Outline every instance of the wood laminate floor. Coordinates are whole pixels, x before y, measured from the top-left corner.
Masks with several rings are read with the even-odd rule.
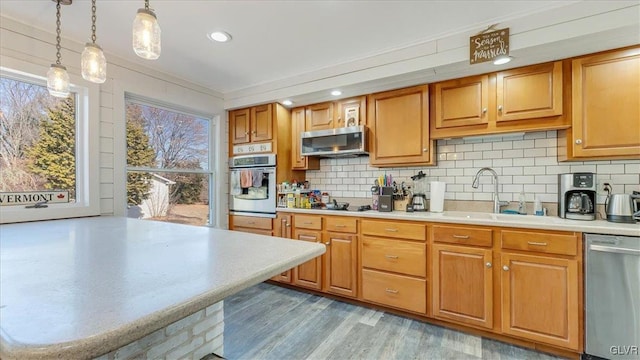
[[[387,313],[273,285],[261,283],[224,300],[224,357],[231,360],[242,359],[276,359],[280,360],[315,359],[496,359],[532,359],[553,360],[558,358],[530,350],[432,325]]]

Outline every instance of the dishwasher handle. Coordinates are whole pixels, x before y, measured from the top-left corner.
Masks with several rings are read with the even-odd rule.
[[[624,248],[610,246],[594,245],[590,245],[589,250],[602,252],[615,253],[626,254],[631,255],[640,256],[640,250],[639,250]]]

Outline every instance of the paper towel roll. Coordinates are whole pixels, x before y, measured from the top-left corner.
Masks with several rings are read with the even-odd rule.
[[[439,181],[431,181],[430,184],[430,212],[442,212],[444,207],[444,199],[445,195],[446,183]]]

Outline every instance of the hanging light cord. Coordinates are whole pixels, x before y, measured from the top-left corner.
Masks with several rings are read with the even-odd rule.
[[[57,55],[56,53],[57,58],[56,63],[57,65],[61,65],[61,35],[60,37],[61,32],[60,9],[61,9],[60,0],[57,1],[56,10],[56,32],[57,34],[56,39],[57,45],[56,43]]]
[[[92,29],[92,34],[91,38],[94,45],[96,42],[96,0],[92,0],[92,24],[91,31]]]
[[[149,0],[145,0],[145,10],[149,10]]]

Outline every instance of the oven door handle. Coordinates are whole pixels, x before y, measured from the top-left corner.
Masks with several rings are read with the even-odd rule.
[[[640,250],[631,249],[607,246],[597,245],[589,245],[589,250],[602,252],[613,253],[617,253],[631,255],[640,256]]]

